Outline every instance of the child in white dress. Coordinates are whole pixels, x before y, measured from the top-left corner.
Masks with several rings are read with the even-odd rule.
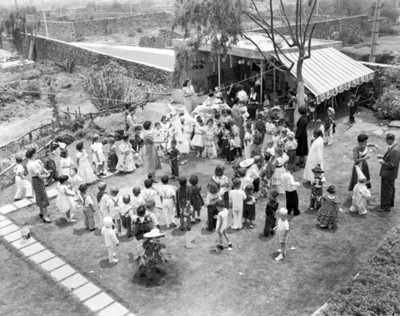
[[[74,166],[74,164],[71,158],[68,154],[68,151],[64,149],[64,150],[61,151],[60,156],[60,166],[59,175],[69,175],[69,172],[70,168]]]
[[[161,179],[162,184],[163,184],[159,190],[160,200],[161,198],[161,203],[166,223],[166,227],[169,228],[174,221],[175,209],[175,190],[168,184],[169,180],[168,176],[163,176]]]
[[[353,189],[352,204],[350,208],[350,212],[358,212],[359,215],[366,215],[367,213],[367,201],[371,198],[371,194],[368,188],[367,187],[367,179],[363,173],[362,172],[359,166],[356,166],[356,170],[358,178],[358,182],[354,187]]]
[[[86,152],[83,148],[83,142],[79,142],[76,146],[77,151],[76,155],[77,163],[78,174],[86,184],[94,183],[97,179],[96,175],[94,173],[91,165],[88,158],[88,154]]]
[[[207,126],[205,129],[204,137],[204,141],[205,145],[203,155],[206,159],[207,158],[213,159],[217,157],[217,152],[215,144],[216,131],[213,125],[214,125],[214,120],[210,118],[207,122]]]
[[[286,170],[284,166],[284,164],[288,161],[289,157],[283,152],[282,148],[279,147],[275,149],[275,158],[276,156],[275,163],[275,170],[272,176],[271,183],[271,190],[272,188],[279,192],[279,194],[283,194],[284,192],[282,186],[282,177]]]
[[[232,206],[233,224],[231,228],[235,230],[238,230],[242,228],[243,210],[244,201],[247,197],[245,193],[241,188],[241,182],[239,178],[235,178],[233,181],[233,190],[230,191],[230,199],[232,202]]]
[[[93,137],[93,141],[91,146],[92,152],[92,160],[96,167],[97,174],[101,175],[105,175],[104,174],[105,160],[106,162],[105,155],[103,149],[103,145],[101,141],[99,141],[99,137],[98,135],[94,135]]]
[[[57,207],[60,212],[65,213],[66,218],[69,223],[76,222],[76,221],[73,217],[73,212],[76,208],[76,204],[74,198],[75,198],[75,194],[72,190],[68,189],[67,184],[69,177],[65,175],[63,175],[58,178],[58,182],[57,189],[58,193],[57,197],[56,204]]]
[[[247,159],[251,158],[251,154],[253,142],[253,137],[252,126],[251,122],[247,122],[246,125],[246,131],[244,137],[244,151],[245,159]]]
[[[28,198],[32,198],[33,196],[33,191],[31,183],[26,179],[25,174],[25,169],[23,165],[22,164],[23,160],[22,157],[18,156],[16,158],[16,166],[14,167],[15,181],[17,188],[16,195],[15,193],[14,201],[16,201],[20,200],[26,196]]]
[[[161,127],[161,124],[158,122],[156,122],[154,126],[154,130],[153,132],[154,138],[154,142],[158,151],[164,151],[166,146],[166,134]]]
[[[198,115],[197,119],[197,123],[194,128],[194,136],[191,142],[191,146],[194,148],[197,157],[200,157],[204,149],[205,144],[204,139],[205,131],[204,124],[201,118]]]

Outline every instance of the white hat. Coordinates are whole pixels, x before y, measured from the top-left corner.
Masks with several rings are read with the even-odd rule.
[[[358,179],[359,180],[366,180],[366,178],[361,169],[357,164],[355,167]]]
[[[272,156],[275,156],[275,151],[274,147],[269,147],[271,148],[267,148],[266,151],[267,152]]]
[[[104,226],[108,228],[112,227],[113,222],[111,217],[107,216],[108,217],[104,217],[103,222]]]
[[[288,214],[288,210],[285,208],[283,207],[279,209],[279,214],[282,215],[287,215]]]
[[[330,113],[335,114],[335,110],[331,107],[328,107],[328,112],[332,112]]]
[[[144,234],[143,237],[146,238],[154,238],[161,237],[165,236],[165,233],[161,233],[159,229],[155,228],[154,228],[149,232]]]
[[[254,163],[254,159],[252,158],[248,158],[250,159],[246,159],[240,162],[240,164],[239,164],[241,168],[246,168],[250,166]]]

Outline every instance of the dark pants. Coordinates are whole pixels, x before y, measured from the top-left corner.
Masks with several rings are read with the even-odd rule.
[[[350,107],[349,118],[350,123],[354,123],[355,121],[354,114],[355,114],[357,109],[355,108],[357,107]]]
[[[179,177],[179,164],[178,159],[174,159],[176,160],[171,161],[171,170],[172,176]]]
[[[296,190],[291,192],[287,191],[285,192],[286,198],[286,207],[288,211],[288,214],[291,214],[293,210],[293,214],[296,215],[300,214],[298,207],[299,203],[298,195]]]
[[[267,215],[265,221],[264,231],[263,233],[265,237],[267,237],[271,234],[272,236],[274,233],[273,227],[274,228],[276,224],[276,219],[274,215]]]
[[[382,176],[381,181],[381,206],[380,206],[382,210],[388,210],[392,207],[394,207],[395,191],[395,179],[391,179],[383,178]]]
[[[227,161],[229,162],[233,162],[235,159],[236,148],[235,148],[233,149],[232,149],[228,151],[227,152]]]
[[[216,227],[217,220],[215,217],[218,213],[218,211],[215,205],[208,205],[207,208],[208,219],[207,222],[207,228],[209,231],[213,231]]]

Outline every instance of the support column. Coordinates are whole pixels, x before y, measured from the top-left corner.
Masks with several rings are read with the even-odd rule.
[[[221,87],[221,65],[220,54],[218,54],[218,87]]]
[[[265,61],[263,58],[261,61],[261,76],[260,80],[261,78],[260,91],[260,99],[259,97],[260,103],[263,103],[264,99],[263,101],[263,91],[264,93],[263,88],[264,88],[263,85],[263,78],[265,71]]]

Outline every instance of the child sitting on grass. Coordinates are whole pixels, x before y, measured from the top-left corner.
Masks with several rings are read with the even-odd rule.
[[[225,204],[224,201],[220,200],[219,199],[216,203],[216,207],[218,211],[217,221],[216,228],[216,232],[218,233],[219,239],[219,243],[217,244],[217,248],[221,250],[224,249],[223,242],[223,238],[224,236],[228,244],[228,250],[232,250],[232,244],[229,239],[227,235],[226,230],[228,226],[228,210],[229,209],[225,208]]]
[[[286,208],[281,208],[279,211],[279,218],[277,224],[275,228],[277,234],[278,240],[279,246],[280,244],[280,250],[279,248],[280,253],[275,259],[275,261],[281,261],[285,258],[286,254],[286,244],[287,238],[289,231],[289,222],[287,218],[288,212]]]

